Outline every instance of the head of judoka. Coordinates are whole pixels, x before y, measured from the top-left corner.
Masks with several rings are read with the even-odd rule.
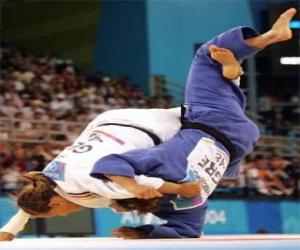
[[[17,202],[18,206],[26,212],[30,214],[35,217],[39,217],[46,218],[57,216],[65,216],[70,213],[79,211],[84,208],[76,204],[65,199],[56,193],[53,189],[56,187],[56,183],[49,178],[44,175],[40,172],[31,172],[29,173],[23,174],[19,177],[23,184],[20,190],[17,195]]]

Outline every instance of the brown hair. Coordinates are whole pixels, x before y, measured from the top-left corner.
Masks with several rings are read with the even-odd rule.
[[[149,213],[153,213],[158,211],[159,209],[159,204],[160,198],[154,198],[146,200],[144,199],[132,198],[128,198],[130,199],[119,199],[114,201],[118,202],[116,203],[126,209],[131,210],[135,210],[139,212],[140,214]]]
[[[56,183],[46,176],[39,172],[29,172],[31,173],[22,174],[19,176],[22,186],[20,190],[16,195],[17,201],[18,206],[28,213],[33,215],[41,213],[47,213],[51,208],[49,205],[51,198],[57,195],[53,189],[56,185]]]

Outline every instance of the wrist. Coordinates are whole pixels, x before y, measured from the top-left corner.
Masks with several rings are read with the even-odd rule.
[[[130,192],[134,194],[134,193],[138,192],[138,191],[142,185],[135,183],[131,183],[127,185],[126,186],[125,188]]]

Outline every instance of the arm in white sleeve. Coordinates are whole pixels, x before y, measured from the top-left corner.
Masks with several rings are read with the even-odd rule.
[[[25,226],[29,220],[31,216],[31,215],[27,213],[20,209],[19,210],[16,215],[13,216],[6,225],[3,226],[0,230],[0,232],[4,232],[16,235],[23,230]]]

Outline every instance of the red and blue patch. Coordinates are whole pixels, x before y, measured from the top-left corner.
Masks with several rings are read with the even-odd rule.
[[[62,162],[58,161],[53,161],[43,170],[43,174],[48,177],[55,181],[64,181],[65,179],[65,166],[66,164]]]

